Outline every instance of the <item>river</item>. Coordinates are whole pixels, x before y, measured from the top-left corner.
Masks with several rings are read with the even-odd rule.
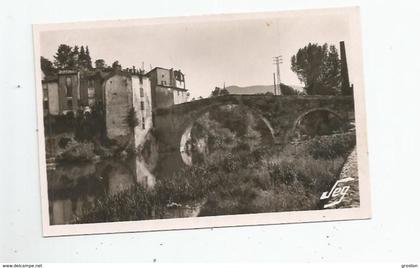
[[[48,170],[48,188],[49,206],[50,224],[69,224],[73,222],[76,217],[81,215],[82,211],[92,208],[96,200],[102,196],[115,194],[132,186],[136,183],[142,183],[147,186],[152,186],[155,182],[155,178],[147,169],[144,162],[135,157],[124,160],[109,159],[92,162],[57,164],[54,169]]]

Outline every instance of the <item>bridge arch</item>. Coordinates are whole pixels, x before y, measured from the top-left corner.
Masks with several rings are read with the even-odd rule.
[[[296,118],[288,135],[286,135],[285,139],[285,143],[289,142],[295,135],[296,131],[302,120],[303,119],[307,116],[313,113],[318,112],[327,112],[331,114],[340,121],[340,128],[344,128],[345,121],[343,117],[337,112],[329,108],[323,107],[319,107],[317,108],[310,109],[301,114]]]
[[[275,137],[275,133],[274,129],[271,124],[267,118],[263,116],[261,112],[247,105],[241,103],[233,102],[227,102],[223,103],[219,103],[211,105],[204,107],[198,111],[183,124],[182,128],[181,137],[179,143],[179,150],[182,159],[185,164],[191,166],[192,164],[192,156],[187,154],[189,144],[187,143],[191,138],[191,131],[194,125],[199,118],[212,110],[221,107],[229,105],[236,105],[244,108],[248,111],[252,113],[257,119],[261,120],[270,132],[271,141],[270,142],[274,143],[276,139]]]

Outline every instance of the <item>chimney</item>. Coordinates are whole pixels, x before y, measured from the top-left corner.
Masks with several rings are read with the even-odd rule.
[[[344,41],[340,41],[340,50],[341,66],[341,70],[342,86],[341,90],[343,95],[352,95],[353,93],[353,86],[350,86],[348,70],[347,61],[346,56],[345,45]]]

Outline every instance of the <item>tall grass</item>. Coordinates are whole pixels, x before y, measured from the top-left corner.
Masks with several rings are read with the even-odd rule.
[[[328,190],[338,177],[342,166],[348,154],[354,146],[355,142],[354,134],[342,136],[338,135],[329,139],[325,137],[320,140],[316,139],[299,144],[290,144],[282,148],[274,146],[267,147],[252,151],[238,149],[233,153],[223,154],[213,158],[217,161],[197,166],[183,168],[170,176],[159,178],[153,190],[147,189],[140,185],[114,195],[98,199],[93,209],[86,211],[75,221],[80,223],[85,222],[95,222],[137,220],[157,218],[163,218],[170,204],[204,203],[201,207],[199,216],[225,215],[296,210],[311,210],[321,208],[320,196],[322,192]]]

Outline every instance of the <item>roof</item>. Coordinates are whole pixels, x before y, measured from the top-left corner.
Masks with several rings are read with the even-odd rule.
[[[156,70],[157,69],[169,70],[169,69],[161,67],[154,67],[154,68],[150,70],[150,71],[145,74],[146,76],[150,75],[148,74]]]
[[[158,67],[155,67],[145,74],[147,76],[152,72],[156,70],[157,69],[170,70],[174,68],[172,68],[170,69],[157,66]],[[183,74],[181,70],[174,70],[174,72],[179,72]]]
[[[58,79],[57,75],[46,75],[42,81],[43,82],[54,82],[58,81]]]

